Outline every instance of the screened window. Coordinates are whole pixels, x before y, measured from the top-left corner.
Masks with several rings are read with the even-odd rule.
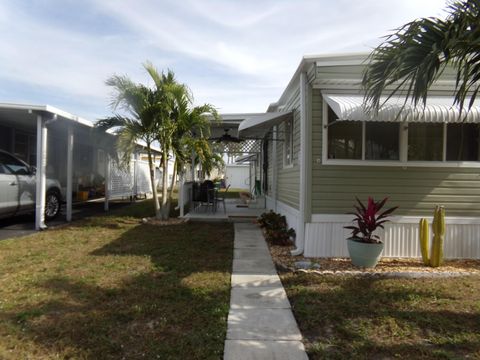
[[[446,160],[449,161],[476,161],[480,160],[479,153],[479,124],[470,124],[463,123],[459,124],[447,124],[447,146],[446,153],[447,151]]]
[[[436,123],[414,122],[407,123],[372,121],[340,121],[332,109],[328,106],[328,125],[324,128],[326,148],[326,158],[334,160],[397,161],[401,164],[409,162],[446,162],[451,161],[462,162],[480,162],[480,124],[466,123]]]
[[[444,135],[443,133],[444,125],[441,123],[436,124],[414,123],[410,123],[408,126],[408,161],[443,161],[443,139]]]
[[[366,122],[366,128],[365,159],[370,160],[399,160],[399,123],[371,122]]]
[[[284,163],[285,165],[289,165],[293,164],[293,120],[289,120],[285,122],[284,129],[285,134],[284,147]]]
[[[334,112],[329,107],[328,112],[328,121],[329,125],[328,130],[328,159],[362,159],[362,123],[357,121],[346,121],[336,122],[337,118]]]

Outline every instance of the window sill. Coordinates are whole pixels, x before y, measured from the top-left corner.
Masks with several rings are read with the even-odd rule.
[[[476,162],[471,161],[459,162],[424,161],[411,161],[407,162],[395,161],[384,161],[380,160],[376,161],[372,160],[352,160],[328,159],[323,161],[321,165],[332,165],[355,166],[373,166],[396,167],[401,167],[405,168],[412,167],[427,167],[450,168],[480,168],[480,161]]]

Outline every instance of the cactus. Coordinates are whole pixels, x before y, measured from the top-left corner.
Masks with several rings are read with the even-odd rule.
[[[443,260],[443,248],[445,229],[445,210],[443,206],[436,206],[432,226],[434,236],[433,237],[431,253],[430,264],[432,267],[436,267],[440,266]]]
[[[430,264],[429,253],[429,226],[428,222],[426,218],[422,218],[420,221],[419,226],[419,236],[420,246],[422,257],[424,264],[428,266]]]

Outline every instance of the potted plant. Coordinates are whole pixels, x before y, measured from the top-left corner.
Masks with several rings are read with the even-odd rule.
[[[399,207],[393,207],[382,212],[381,211],[385,204],[388,198],[375,202],[373,198],[369,197],[366,207],[358,198],[356,198],[358,205],[354,205],[356,212],[352,213],[355,217],[352,221],[356,224],[344,228],[352,230],[352,235],[347,241],[349,254],[353,264],[360,267],[375,267],[383,250],[384,245],[379,236],[373,233],[379,228],[384,228],[383,224],[388,221],[387,217]]]

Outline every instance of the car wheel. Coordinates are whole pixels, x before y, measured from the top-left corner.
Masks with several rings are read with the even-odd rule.
[[[45,209],[45,216],[46,220],[50,220],[55,218],[55,217],[59,215],[61,206],[61,202],[60,195],[55,191],[48,191],[46,196]]]

